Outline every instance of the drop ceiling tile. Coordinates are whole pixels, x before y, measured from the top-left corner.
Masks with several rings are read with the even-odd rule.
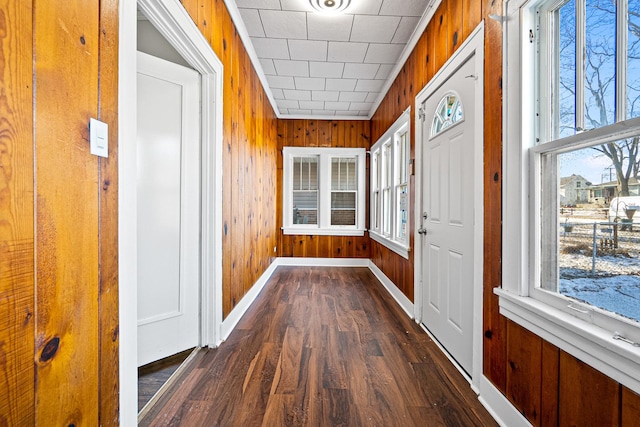
[[[268,83],[271,88],[290,89],[295,89],[295,85],[293,77],[285,76],[266,76]]]
[[[286,89],[283,91],[286,99],[289,100],[306,101],[310,101],[311,99],[311,91],[299,90],[290,90]]]
[[[383,83],[384,85],[384,80],[372,80],[362,79],[357,82],[355,90],[361,92],[377,92],[381,90]]]
[[[354,91],[357,81],[356,79],[326,79],[326,90],[333,91]]]
[[[414,31],[415,30],[420,18],[416,17],[402,17],[400,24],[392,40],[392,43],[406,44]]]
[[[277,100],[276,103],[277,104],[279,108],[299,108],[299,102],[296,100]]]
[[[272,96],[273,94],[274,99],[284,99],[284,93],[282,89],[276,88],[271,88]]]
[[[424,12],[428,2],[428,0],[384,0],[384,1],[380,10],[380,15],[401,16],[415,16],[420,17]]]
[[[364,61],[365,63],[390,64],[396,64],[399,57],[405,45],[395,44],[371,44],[368,50]]]
[[[295,40],[288,40],[290,54],[291,60],[327,61],[327,41]]]
[[[316,115],[333,116],[335,115],[335,111],[331,110],[314,110],[313,109],[312,114]]]
[[[313,40],[346,41],[350,38],[353,20],[353,15],[348,15],[328,16],[315,13],[307,13],[308,39]]]
[[[382,5],[383,0],[362,0],[358,1],[354,1],[350,6],[347,13],[355,14],[378,15]]]
[[[238,8],[245,8],[266,9],[280,9],[280,0],[236,0],[235,2]]]
[[[395,64],[381,64],[379,69],[375,77],[375,79],[384,79],[386,80],[388,78],[391,71],[395,66]]]
[[[343,75],[344,78],[369,79],[373,79],[377,73],[379,66],[378,64],[345,64],[345,67]]]
[[[368,92],[341,92],[339,97],[339,101],[348,102],[365,102]],[[339,109],[343,109],[341,108],[336,108]]]
[[[264,58],[266,59],[260,59],[260,61],[263,71],[265,75],[276,75],[277,73],[272,59],[268,59]]]
[[[276,59],[274,62],[275,67],[277,71],[278,75],[284,76],[288,76],[309,77],[309,63],[306,61],[300,61],[280,60]]]
[[[299,101],[300,108],[305,109],[317,110],[321,110],[325,108],[325,102],[319,101]]]
[[[325,102],[325,107],[326,109],[337,110],[349,110],[350,104],[349,102]]]
[[[350,116],[354,114],[352,111],[344,110],[340,111],[339,109],[337,112],[336,110],[336,115],[341,115]]]
[[[289,114],[294,115],[308,115],[312,114],[312,111],[307,109],[289,109]]]
[[[328,53],[328,60],[336,62],[350,62],[363,63],[369,44],[367,43],[339,42],[329,42]]]
[[[274,10],[261,10],[260,14],[266,36],[273,38],[282,38],[307,39],[306,13],[302,12]]]
[[[309,62],[310,76],[313,77],[338,78],[342,77],[345,63],[321,62]]]
[[[325,90],[325,78],[314,78],[298,77],[294,77],[296,89],[303,90]]]
[[[241,15],[249,36],[254,37],[266,37],[263,29],[261,20],[257,9],[238,9]]]
[[[398,27],[400,21],[400,17],[382,16],[370,16],[356,15],[354,18],[353,28],[350,41],[360,42],[383,43],[390,43]],[[265,24],[265,31],[267,29]]]
[[[380,94],[380,92],[369,92],[366,99],[365,98],[365,102],[373,103],[376,101]]]
[[[371,103],[362,103],[352,102],[350,106],[349,110],[353,110],[368,111],[370,110],[373,104]]]
[[[283,10],[303,11],[307,12],[315,12],[315,9],[310,5],[308,1],[294,0],[279,0]]]
[[[258,57],[261,58],[284,59],[289,59],[289,51],[286,39],[251,38],[251,41]]]
[[[312,99],[315,101],[338,101],[339,96],[339,92],[335,91],[313,91],[312,94]]]

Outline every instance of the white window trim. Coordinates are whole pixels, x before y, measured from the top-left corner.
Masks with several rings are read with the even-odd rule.
[[[530,261],[531,250],[529,222],[535,218],[528,212],[534,212],[529,195],[530,182],[533,178],[528,149],[533,147],[535,107],[534,86],[521,83],[534,81],[534,56],[535,43],[529,43],[529,29],[535,29],[534,14],[529,12],[535,0],[510,0],[505,4],[506,12],[503,22],[503,79],[504,83],[503,125],[503,233],[502,288],[496,288],[495,292],[499,297],[500,313],[568,353],[574,356],[637,393],[640,393],[640,349],[612,338],[614,332],[585,321],[533,298],[529,297],[528,285],[535,271]]]
[[[365,231],[366,189],[365,183],[366,171],[365,157],[366,153],[364,148],[307,147],[283,147],[283,225],[282,229],[285,235],[324,235],[347,236],[363,236]],[[331,187],[330,181],[331,165],[331,159],[336,157],[355,157],[357,166],[357,182],[358,188],[356,198],[356,226],[331,226],[330,221]],[[318,167],[318,224],[293,224],[292,213],[293,200],[292,183],[292,162],[294,157],[305,157],[318,156],[319,160]]]
[[[401,241],[395,238],[396,234],[396,216],[399,200],[397,200],[395,180],[397,174],[395,170],[397,166],[396,155],[396,145],[395,140],[396,136],[406,131],[408,136],[408,146],[411,147],[410,125],[411,111],[410,106],[376,142],[371,148],[371,153],[375,153],[376,150],[382,150],[384,145],[389,143],[391,147],[391,157],[390,162],[391,170],[390,175],[393,182],[389,184],[390,190],[390,216],[389,220],[391,229],[389,235],[383,232],[383,221],[386,221],[383,214],[380,224],[380,229],[375,229],[375,224],[374,189],[372,184],[370,194],[370,208],[371,222],[369,234],[372,239],[405,258],[409,259],[409,234],[407,231],[405,240]],[[377,211],[381,214],[383,210],[382,201],[382,191],[384,185],[380,189],[380,195],[378,199],[380,206]],[[411,218],[410,209],[407,209],[407,222],[409,225]],[[407,194],[410,194],[410,179],[407,179]],[[409,171],[410,156],[408,153],[407,158],[407,167]],[[379,161],[383,162],[383,157],[381,153]],[[383,172],[381,167],[380,174]],[[373,179],[373,172],[371,176]]]

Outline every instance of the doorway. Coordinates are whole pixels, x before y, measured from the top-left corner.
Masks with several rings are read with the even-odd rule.
[[[198,248],[200,263],[198,270],[200,284],[198,309],[200,316],[198,346],[216,346],[220,343],[222,277],[221,270],[222,234],[222,85],[222,65],[209,44],[178,0],[139,0],[133,3],[120,2],[120,40],[136,40],[138,13],[135,6],[194,71],[199,74],[201,82],[200,93],[201,100],[199,133],[202,143],[199,148],[201,157],[199,182],[200,192],[199,217],[200,236]],[[138,412],[138,356],[138,303],[137,292],[138,264],[137,260],[138,206],[136,186],[138,174],[137,143],[137,60],[136,43],[120,43],[119,62],[119,117],[118,138],[120,142],[118,149],[119,177],[119,247],[120,389],[120,422],[127,425],[136,423]]]
[[[416,159],[418,164],[416,176],[416,206],[417,230],[415,238],[416,282],[415,302],[416,318],[428,330],[458,367],[473,382],[481,367],[482,276],[483,140],[482,135],[482,102],[483,83],[482,32],[478,28],[415,100],[418,110],[416,121]]]

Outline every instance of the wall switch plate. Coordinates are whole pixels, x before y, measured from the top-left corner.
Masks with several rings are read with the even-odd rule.
[[[91,118],[89,126],[90,130],[90,153],[94,155],[107,158],[108,156],[108,125],[105,123],[95,119]]]

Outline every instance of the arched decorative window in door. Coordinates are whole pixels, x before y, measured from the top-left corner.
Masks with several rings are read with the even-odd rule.
[[[463,108],[459,98],[454,92],[447,92],[439,103],[436,109],[432,123],[430,135],[432,138],[451,126],[463,120],[464,116]]]

